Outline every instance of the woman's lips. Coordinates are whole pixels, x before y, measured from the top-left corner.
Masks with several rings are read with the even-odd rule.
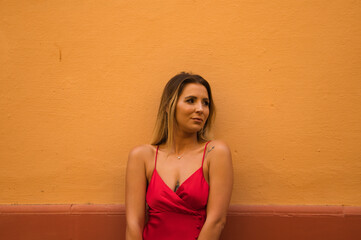
[[[199,118],[191,118],[194,120],[198,122],[203,122],[203,119]]]

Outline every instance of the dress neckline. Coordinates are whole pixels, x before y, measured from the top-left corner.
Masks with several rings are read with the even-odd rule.
[[[167,185],[159,174],[155,168],[155,173],[156,173],[163,184],[164,185],[165,185],[167,189],[168,189],[172,192],[178,195],[178,191],[181,189],[183,189],[184,183],[185,185],[188,181],[190,179],[196,175],[196,173],[198,173],[201,169],[202,171],[202,176],[204,179],[203,168],[201,167],[194,172],[185,180],[180,185],[176,191],[174,191]],[[204,178],[205,183],[208,185],[207,181]]]
[[[203,181],[209,186],[208,182],[205,180],[203,170],[203,166],[205,154],[207,146],[210,141],[208,141],[205,145],[203,153],[202,162],[201,167],[196,170],[188,177],[181,183],[176,191],[173,191],[165,182],[159,174],[156,168],[157,158],[159,146],[158,144],[157,146],[155,160],[155,165],[151,179],[151,182],[153,178],[155,173],[156,173],[165,186],[172,192],[178,195],[177,192],[181,189],[182,189],[184,184],[190,179],[194,176],[197,175],[195,174],[201,170]]]

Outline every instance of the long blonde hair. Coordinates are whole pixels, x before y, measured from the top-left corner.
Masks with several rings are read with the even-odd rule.
[[[210,133],[211,129],[215,116],[215,107],[212,96],[211,89],[209,83],[205,79],[198,75],[193,74],[184,72],[181,72],[170,79],[164,88],[160,103],[155,126],[153,136],[151,143],[153,145],[160,145],[166,143],[169,147],[173,145],[174,138],[175,114],[176,106],[178,99],[184,88],[186,84],[193,83],[197,83],[203,85],[207,89],[209,101],[209,115],[207,120],[203,128],[197,133],[197,137],[198,141],[203,142],[211,139]]]

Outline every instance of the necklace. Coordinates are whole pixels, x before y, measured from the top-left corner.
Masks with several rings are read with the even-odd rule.
[[[182,157],[183,158],[182,154],[181,156],[177,156],[177,158],[179,161]]]

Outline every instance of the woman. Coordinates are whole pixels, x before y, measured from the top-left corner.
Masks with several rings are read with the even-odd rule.
[[[128,161],[126,179],[126,240],[189,240],[193,239],[204,240],[218,240],[225,223],[227,210],[230,202],[233,180],[231,153],[227,145],[220,141],[215,140],[209,141],[208,136],[213,120],[215,108],[213,101],[210,87],[207,81],[200,76],[182,72],[171,79],[167,84],[163,92],[156,122],[154,138],[151,145],[138,146],[131,150]],[[145,201],[148,205],[148,222],[145,221],[146,206]]]

